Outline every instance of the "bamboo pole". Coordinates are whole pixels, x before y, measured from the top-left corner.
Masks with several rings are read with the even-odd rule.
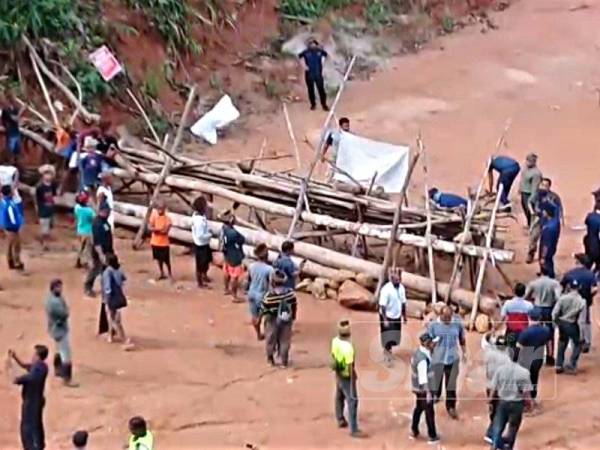
[[[393,249],[396,242],[401,215],[404,201],[404,197],[408,188],[411,176],[422,151],[419,149],[412,159],[398,199],[397,206],[395,211],[389,240],[388,241],[383,262],[380,269],[377,287],[375,293],[375,301],[377,301],[379,294],[384,282],[391,261],[393,256]]]
[[[496,146],[494,151],[487,161],[486,166],[476,192],[475,198],[471,204],[471,210],[468,212],[463,229],[460,241],[457,245],[457,253],[456,253],[452,272],[449,283],[449,291],[445,299],[446,303],[449,303],[452,290],[456,280],[460,282],[459,271],[462,272],[463,261],[462,254],[462,249],[466,242],[470,229],[473,218],[477,209],[477,205],[481,196],[486,179],[487,179],[493,157],[500,149],[505,139],[505,137],[511,125],[511,121],[509,118],[506,123],[503,131],[497,141]]]
[[[149,204],[144,218],[141,225],[136,234],[133,244],[133,249],[138,249],[142,242],[144,231],[148,223],[154,205],[160,193],[161,188],[170,171],[171,166],[173,163],[173,158],[168,158],[157,181]],[[183,137],[183,133],[187,119],[191,111],[193,102],[196,94],[196,86],[193,86],[190,91],[182,116],[173,145],[170,150],[172,154],[178,152]]]
[[[434,261],[432,243],[432,228],[431,207],[429,199],[428,170],[428,160],[426,150],[420,135],[417,138],[417,143],[419,150],[423,156],[424,187],[425,199],[425,205],[427,220],[427,224],[425,232],[425,236],[427,245],[427,250],[429,273],[430,282],[432,287],[431,290],[432,294],[431,299],[432,304],[437,302],[437,292],[436,285]]]
[[[328,115],[322,128],[321,133],[320,141],[314,158],[305,177],[301,180],[300,192],[298,196],[295,212],[288,231],[288,240],[294,232],[297,222],[301,215],[305,199],[305,195],[308,188],[309,181],[322,154],[322,150],[325,140],[326,131],[333,116],[338,103],[340,99],[346,83],[348,79],[353,66],[356,60],[356,56],[353,56],[350,62],[340,85],[333,103]]]
[[[363,244],[365,251],[365,258],[367,254],[366,239],[364,235],[362,236],[356,233],[355,239],[353,243],[351,255],[355,257],[358,246],[359,239],[362,237]],[[376,170],[369,184],[366,194],[366,196],[369,196],[371,192],[378,174]],[[358,211],[360,216],[363,216],[359,218],[361,224],[364,223],[364,213],[362,211],[363,207],[361,205],[357,204]]]
[[[283,113],[284,117],[287,127],[288,133],[292,142],[293,147],[295,154],[297,164],[297,168],[300,169],[301,165],[299,150],[291,122],[289,116],[286,104],[282,102],[283,108]]]
[[[59,120],[56,112],[52,104],[52,101],[49,94],[42,76],[39,69],[37,62],[32,49],[30,49],[29,52],[30,60],[38,81],[42,90],[45,100],[47,104],[53,120],[54,126],[59,126]]]
[[[79,107],[82,114],[87,120],[97,122],[100,120],[100,115],[89,112],[85,107],[65,85],[49,70],[37,53],[37,52],[29,39],[23,34],[22,39],[28,48],[31,54],[36,61],[41,71],[59,90],[61,90],[71,103],[77,107]]]
[[[477,281],[475,291],[473,308],[471,312],[469,324],[469,329],[473,329],[474,324],[478,309],[481,296],[481,292],[487,263],[491,249],[491,247],[494,231],[494,227],[496,219],[496,213],[498,209],[502,192],[503,192],[504,186],[500,183],[498,190],[491,217],[488,231],[486,237],[486,244],[483,257],[481,258],[479,268]]]
[[[132,91],[128,87],[126,90],[128,94],[138,109],[147,125],[154,139],[154,142],[158,145],[160,145],[160,139],[155,129],[146,113],[144,109]]]

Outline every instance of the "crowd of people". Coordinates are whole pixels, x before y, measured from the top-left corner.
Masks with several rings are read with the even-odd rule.
[[[505,155],[493,156],[489,170],[489,191],[493,191],[495,173],[502,211],[511,211],[510,190],[521,172],[519,195],[528,234],[527,263],[539,262],[539,275],[528,283],[516,283],[511,300],[505,301],[500,312],[501,324],[483,338],[490,424],[483,436],[493,450],[513,449],[525,411],[542,412],[538,394],[543,363],[554,368],[556,374],[577,375],[580,356],[591,350],[591,309],[600,268],[600,190],[594,192],[594,207],[585,219],[586,231],[582,252],[575,255],[576,265],[560,277],[554,263],[565,215],[560,196],[552,190],[552,182],[538,166],[538,156],[532,153],[526,157],[524,170],[516,159]],[[63,178],[57,183],[55,167],[47,165],[39,167],[40,179],[34,194],[40,244],[45,251],[51,245],[56,199],[74,179],[76,186],[75,231],[80,246],[74,266],[87,269],[82,291],[91,298],[96,296],[95,283],[99,278],[101,297],[98,334],[106,334],[108,342],[121,342],[125,351],[134,347],[124,328],[123,313],[128,304],[125,288],[127,278],[116,253],[113,238],[115,224],[112,167],[120,144],[109,132],[110,122],[101,122],[99,126],[77,131],[67,127],[56,130],[56,151],[65,158]],[[296,284],[304,262],[296,264],[293,241],[284,241],[276,258],[266,244],[255,245],[252,263],[246,268],[245,238],[237,228],[233,210],[223,215],[218,247],[223,254],[224,294],[236,302],[246,302],[256,339],[265,343],[266,363],[284,368],[289,366],[294,323],[297,318]],[[439,442],[435,406],[445,394],[445,408],[450,419],[459,420],[459,373],[467,358],[466,333],[462,319],[451,305],[444,306],[436,319],[426,324],[411,360],[411,388],[416,400],[409,432],[412,439],[420,438],[420,422],[424,412],[429,443]],[[22,201],[17,190],[20,147],[19,120],[22,111],[11,97],[2,110],[2,121],[7,134],[6,147],[13,163],[1,176],[0,225],[7,235],[7,262],[11,270],[25,270],[21,255],[21,231],[25,221]],[[340,428],[349,427],[352,437],[365,437],[358,424],[358,396],[356,356],[350,319],[338,322],[338,332],[331,342],[331,368],[335,375],[335,417]],[[43,406],[49,348],[36,344],[30,364],[23,361],[11,350],[8,359],[27,372],[14,377],[14,383],[22,386],[21,441],[26,450],[44,449]],[[402,271],[396,267],[390,273],[377,298],[382,352],[386,366],[394,367],[394,348],[400,345],[403,325],[407,322],[405,289],[402,284]],[[69,328],[69,306],[63,295],[63,281],[57,278],[51,281],[46,302],[48,332],[56,347],[53,359],[54,374],[68,387],[75,387]],[[209,290],[213,284],[207,273],[212,262],[211,238],[216,233],[209,221],[209,201],[202,195],[193,202],[192,227],[197,287]],[[173,225],[164,199],[157,199],[148,223],[151,251],[158,270],[157,280],[175,280],[171,260],[169,233]],[[314,41],[300,56],[306,64],[306,80],[312,109],[316,106],[314,87],[318,89],[323,109],[327,109],[321,62],[328,54]],[[131,418],[129,449],[152,450],[155,440],[142,417]],[[473,199],[432,188],[428,199],[438,208],[468,210]],[[331,146],[334,164],[340,133],[350,131],[350,120],[342,117],[339,132],[328,134],[324,155]],[[73,435],[74,448],[86,449],[88,433],[82,430]]]

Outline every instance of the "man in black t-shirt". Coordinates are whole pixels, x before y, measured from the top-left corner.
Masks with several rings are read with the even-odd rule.
[[[311,39],[308,44],[308,47],[297,56],[302,59],[304,63],[305,73],[305,81],[312,110],[316,109],[316,99],[314,90],[316,85],[323,110],[328,111],[327,101],[323,76],[323,59],[328,57],[328,53],[323,49],[319,45],[315,39]]]
[[[1,115],[1,122],[5,130],[6,142],[5,146],[7,151],[10,156],[11,163],[15,165],[21,149],[21,136],[19,126],[19,119],[23,112],[23,108],[19,108],[16,104],[16,99],[12,93],[8,93],[5,103],[2,108]]]
[[[112,229],[108,221],[111,209],[105,202],[99,206],[98,214],[94,220],[92,227],[92,247],[91,254],[93,259],[84,284],[84,290],[86,294],[91,297],[95,296],[93,289],[94,282],[98,276],[100,276],[106,263],[106,255],[114,253],[113,242]]]
[[[35,191],[36,209],[40,226],[40,241],[43,249],[48,250],[47,243],[49,241],[54,218],[55,208],[55,198],[57,194],[57,186],[54,180],[54,168],[50,165],[45,165],[40,168],[42,175],[42,179],[37,186]]]
[[[43,450],[45,447],[45,438],[43,422],[43,409],[45,404],[44,389],[48,371],[48,367],[45,361],[48,355],[48,348],[43,345],[36,345],[31,363],[25,363],[20,360],[14,351],[9,350],[8,354],[11,362],[14,360],[21,368],[28,370],[26,374],[19,376],[14,379],[14,384],[22,386],[22,406],[20,430],[22,445],[25,450]]]

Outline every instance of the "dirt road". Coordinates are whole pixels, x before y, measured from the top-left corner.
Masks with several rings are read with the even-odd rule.
[[[394,373],[381,369],[374,315],[344,311],[332,302],[322,302],[302,295],[292,350],[293,368],[285,371],[267,367],[262,345],[254,340],[245,305],[235,305],[221,295],[220,274],[214,270],[215,290],[202,294],[193,287],[192,257],[177,256],[175,266],[180,288],[153,284],[149,250],[132,253],[128,239],[117,242],[130,281],[128,291],[132,300],[125,317],[126,326],[139,348],[127,354],[94,336],[98,302],[82,297],[83,273],[75,270],[72,234],[64,223],[59,235],[70,236],[71,242],[51,254],[41,254],[30,238],[25,253],[30,275],[26,277],[2,272],[0,299],[0,351],[12,347],[27,356],[33,343],[48,342],[42,305],[49,279],[61,275],[66,283],[66,296],[72,308],[72,343],[79,390],[63,389],[55,379],[48,383],[46,419],[49,449],[68,448],[69,435],[77,428],[92,430],[92,449],[116,448],[126,441],[126,419],[138,413],[149,419],[160,449],[239,448],[248,443],[264,448],[426,448],[426,443],[409,443],[407,434],[412,398],[409,393],[406,364],[421,324],[413,321],[404,332],[404,341]],[[461,192],[476,182],[507,117],[512,119],[507,151],[521,159],[530,151],[538,152],[543,172],[551,177],[565,204],[567,225],[563,230],[556,266],[562,272],[571,266],[570,254],[580,248],[582,233],[569,228],[579,224],[591,205],[591,190],[600,184],[597,174],[599,137],[597,127],[600,111],[595,87],[600,85],[597,57],[600,53],[600,1],[586,0],[590,8],[568,11],[581,1],[539,0],[519,2],[494,18],[500,29],[483,35],[476,26],[436,42],[420,54],[393,60],[389,69],[368,82],[352,83],[338,113],[350,117],[356,133],[392,142],[412,142],[421,129],[430,152],[430,172],[440,188]],[[556,378],[550,370],[543,370],[543,415],[525,419],[518,445],[519,449],[595,449],[600,436],[596,397],[600,388],[595,382],[600,360],[597,350],[583,357],[580,376]],[[337,319],[349,315],[354,321],[354,338],[358,348],[360,387],[360,422],[371,438],[358,442],[336,429],[332,414],[333,377],[327,367],[329,342]],[[469,337],[470,363],[461,378],[460,422],[449,421],[442,407],[438,407],[438,424],[445,448],[485,448],[481,437],[487,423],[479,353],[479,335]],[[283,119],[259,117],[251,120],[252,134],[240,139],[224,140],[213,151],[215,156],[257,152],[265,135],[272,149],[288,148]],[[18,449],[19,390],[5,382],[0,384],[0,449]],[[304,103],[289,109],[298,135],[316,136],[325,114],[309,111]],[[523,265],[524,230],[515,224],[507,245],[517,249],[518,262],[508,271],[516,280],[533,276],[534,267]],[[415,201],[422,190],[413,189]],[[493,278],[488,286],[501,285]]]

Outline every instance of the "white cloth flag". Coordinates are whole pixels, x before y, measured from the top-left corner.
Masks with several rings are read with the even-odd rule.
[[[231,99],[228,95],[224,95],[214,107],[197,121],[191,128],[191,132],[196,136],[200,137],[212,145],[217,144],[217,130],[226,126],[235,120],[240,116],[240,113],[234,105]]]
[[[368,186],[377,171],[374,185],[383,187],[385,192],[392,193],[400,192],[408,172],[409,156],[409,147],[404,145],[397,145],[376,141],[351,134],[342,131],[335,165],[346,172],[357,181],[363,185]],[[348,176],[336,171],[334,179],[338,181],[349,182]]]

